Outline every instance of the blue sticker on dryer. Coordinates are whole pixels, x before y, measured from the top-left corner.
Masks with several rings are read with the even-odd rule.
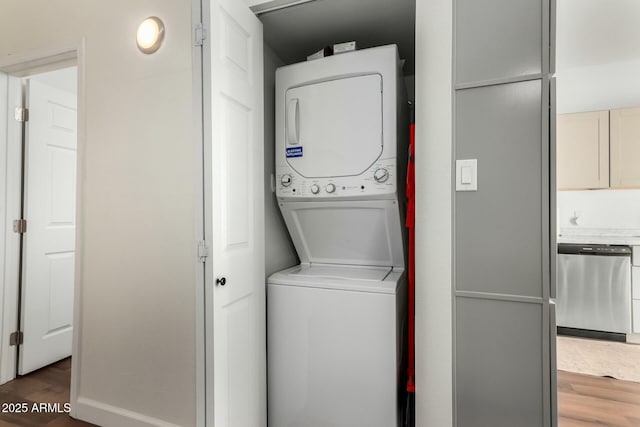
[[[286,157],[289,158],[302,157],[303,155],[303,148],[304,147],[301,146],[297,147],[290,147],[286,148]]]

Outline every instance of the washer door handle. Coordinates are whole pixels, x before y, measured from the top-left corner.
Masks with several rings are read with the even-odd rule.
[[[288,144],[295,145],[299,143],[299,100],[296,98],[289,100],[288,104],[286,122],[287,132],[287,136]]]

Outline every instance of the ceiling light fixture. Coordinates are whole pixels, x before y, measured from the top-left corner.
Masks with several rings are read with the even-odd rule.
[[[151,54],[158,50],[164,38],[164,24],[158,17],[152,16],[153,17],[146,18],[138,27],[136,38],[138,48],[145,54]]]

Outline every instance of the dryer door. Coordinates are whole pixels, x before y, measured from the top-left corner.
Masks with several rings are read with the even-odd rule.
[[[369,74],[315,83],[288,89],[285,98],[285,142],[287,161],[292,168],[301,175],[308,178],[320,178],[346,176],[357,176],[368,170],[381,155],[383,143],[382,134],[382,77],[378,74]]]

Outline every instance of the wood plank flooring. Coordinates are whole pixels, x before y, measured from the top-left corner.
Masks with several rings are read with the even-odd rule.
[[[559,427],[640,427],[640,383],[558,371],[558,389]],[[11,402],[15,403],[24,402],[29,404],[46,402],[63,404],[69,402],[71,358],[69,358],[0,386],[0,404]],[[0,427],[29,427],[33,426],[62,427],[85,427],[94,425],[73,419],[65,413],[25,413],[20,414],[0,412]]]
[[[640,427],[640,383],[568,372],[558,371],[558,399],[559,427],[591,427],[595,426],[622,427]]]
[[[68,358],[0,386],[0,427],[30,427],[34,426],[61,427],[85,427],[94,425],[73,419],[67,413],[49,412],[37,412],[19,413],[5,412],[16,408],[5,405],[11,403],[27,403],[27,408],[32,409],[34,403],[60,403],[60,411],[64,411],[63,404],[69,402],[71,366],[71,359]],[[52,408],[54,412],[58,408]]]

